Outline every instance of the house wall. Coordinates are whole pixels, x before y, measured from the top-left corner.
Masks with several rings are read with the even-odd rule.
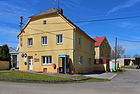
[[[105,38],[101,44],[100,47],[100,58],[103,59],[110,59],[111,55],[111,48],[106,38]],[[104,51],[104,54],[102,54],[102,51]],[[109,53],[109,56],[106,54]],[[104,45],[105,43],[105,47]],[[107,45],[107,46],[106,47],[106,45]]]
[[[4,70],[9,69],[10,65],[9,61],[0,61],[0,70]]]
[[[94,44],[95,44],[93,40],[89,39],[88,37],[84,35],[79,31],[77,31],[76,34],[76,73],[82,73],[93,72],[94,60],[95,59],[94,52]],[[82,64],[79,64],[79,56],[82,56],[83,57]],[[81,38],[81,45],[79,45],[79,38]],[[91,64],[89,64],[89,60],[87,59],[91,58]]]
[[[74,45],[73,44],[73,40],[74,36],[73,35],[74,29],[75,28],[70,25],[61,17],[57,15],[51,15],[43,18],[37,19],[35,19],[31,20],[31,21],[24,31],[19,37],[19,44],[20,42],[19,51],[19,70],[28,70],[29,68],[29,63],[27,58],[27,65],[25,65],[25,63],[24,58],[21,57],[22,53],[27,53],[27,56],[33,56],[33,71],[43,71],[43,68],[47,68],[47,72],[54,73],[56,73],[58,70],[58,55],[69,55],[72,62],[73,63],[73,50]],[[52,65],[42,65],[42,56],[52,56],[52,63],[55,63],[56,65],[56,69],[53,69]],[[56,42],[56,35],[58,34],[62,34],[63,36],[63,44],[59,44],[59,46]],[[42,42],[41,40],[42,36],[47,36],[47,44],[46,46],[42,46]],[[33,45],[32,47],[28,47],[28,38],[32,38],[33,40]],[[44,19],[45,20],[47,21],[47,24],[43,24]],[[35,60],[36,58],[37,60],[37,61]]]

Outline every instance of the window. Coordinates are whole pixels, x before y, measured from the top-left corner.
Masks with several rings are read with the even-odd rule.
[[[81,56],[79,56],[79,64],[82,64],[82,61],[83,57]]]
[[[44,19],[43,24],[46,24],[46,20],[45,21]]]
[[[108,48],[108,44],[106,44],[106,48]]]
[[[101,54],[104,55],[104,51],[103,50]]]
[[[96,55],[96,51],[94,51],[94,55]]]
[[[33,43],[32,40],[32,38],[29,38],[28,41],[28,46],[31,47]]]
[[[91,65],[91,58],[88,58],[88,65]]]
[[[91,51],[93,47],[91,43],[90,49],[91,47]]]
[[[110,56],[110,53],[108,51],[107,56]]]
[[[53,63],[52,62],[52,56],[42,56],[42,64],[45,65]]]
[[[103,43],[103,47],[105,47],[105,43]]]
[[[81,46],[81,37],[79,37],[79,46]]]
[[[42,45],[47,45],[47,36],[43,37],[42,38]]]
[[[63,37],[61,33],[60,35],[56,35],[57,44],[62,44],[63,42]]]

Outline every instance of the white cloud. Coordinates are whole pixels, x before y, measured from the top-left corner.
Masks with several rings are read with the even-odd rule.
[[[140,0],[128,0],[128,1],[121,5],[116,6],[107,12],[107,16],[108,15],[117,11],[121,9],[131,7],[136,4],[140,2]]]

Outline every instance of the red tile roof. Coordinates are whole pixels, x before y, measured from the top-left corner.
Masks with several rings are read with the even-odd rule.
[[[95,42],[95,46],[100,46],[100,45],[105,38],[105,36],[101,37],[92,38],[97,42]]]

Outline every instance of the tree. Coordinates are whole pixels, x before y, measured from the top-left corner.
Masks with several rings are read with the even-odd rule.
[[[140,55],[139,54],[135,54],[134,53],[133,58],[140,58]]]
[[[125,58],[131,58],[131,55],[127,54],[127,55],[122,56]]]
[[[9,61],[10,59],[10,57],[8,45],[4,44],[6,45],[1,46],[0,49],[0,60],[5,60]]]
[[[124,50],[123,46],[119,45],[117,47],[117,54],[116,58],[121,58],[121,56],[125,54],[125,48]],[[115,47],[114,47],[111,53],[111,56],[113,60],[115,57]]]

